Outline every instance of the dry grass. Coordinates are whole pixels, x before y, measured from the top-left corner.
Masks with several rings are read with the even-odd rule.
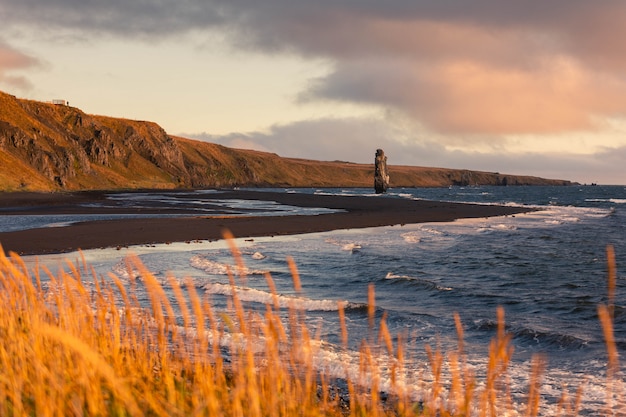
[[[49,274],[45,286],[38,273],[29,271],[17,254],[9,257],[0,256],[0,416],[130,415],[173,416],[179,415],[234,416],[422,416],[491,416],[514,415],[537,416],[540,411],[540,390],[544,361],[540,356],[533,361],[526,405],[521,407],[511,400],[508,369],[513,351],[505,326],[504,309],[498,309],[498,330],[490,346],[484,382],[479,383],[473,369],[467,363],[460,317],[455,315],[458,337],[458,349],[445,355],[437,349],[427,348],[431,380],[420,401],[411,398],[404,383],[407,370],[403,338],[393,339],[389,332],[384,317],[376,325],[374,314],[375,292],[370,286],[368,311],[372,332],[361,344],[359,374],[345,382],[346,388],[340,396],[328,376],[315,367],[315,356],[321,344],[305,325],[302,311],[290,307],[285,321],[276,299],[261,312],[245,311],[233,286],[240,277],[229,275],[233,288],[229,313],[217,314],[190,282],[170,277],[165,289],[137,259],[128,259],[128,268],[134,278],[125,284],[117,276],[87,278],[88,265],[69,265],[70,273]],[[612,309],[615,274],[614,257],[609,249],[609,304],[598,307],[609,355],[608,388],[605,415],[615,415],[616,398],[624,394],[618,371],[619,363],[612,330]],[[558,406],[560,415],[577,415],[580,404],[581,390],[571,398],[564,394]],[[389,397],[384,399],[379,395],[382,366],[389,372],[391,381]],[[342,344],[347,347],[345,315],[340,305],[339,314]],[[142,284],[150,299],[140,302],[136,290]],[[298,270],[290,260],[295,289],[299,291]],[[444,367],[450,371],[449,380],[443,377]],[[267,275],[268,285],[274,288],[271,276]]]

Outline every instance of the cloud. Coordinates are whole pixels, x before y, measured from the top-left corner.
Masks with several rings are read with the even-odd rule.
[[[128,37],[154,38],[189,32],[223,33],[233,47],[248,51],[295,54],[307,58],[325,58],[334,63],[334,70],[325,76],[311,81],[299,94],[300,101],[336,101],[372,105],[405,115],[434,132],[464,136],[470,141],[488,135],[531,134],[602,130],[602,118],[626,118],[626,46],[625,3],[608,0],[556,0],[548,2],[504,2],[500,0],[481,0],[460,4],[457,0],[421,1],[391,0],[383,2],[375,0],[320,0],[313,2],[286,0],[115,0],[104,2],[69,0],[4,0],[1,20],[16,25],[36,25],[45,28]]]
[[[426,63],[414,61],[392,62],[342,62],[333,73],[318,80],[302,96],[304,100],[329,99],[380,105],[403,112],[417,120],[433,131],[452,134],[504,135],[509,134],[550,133],[597,129],[596,118],[605,116],[626,115],[626,82],[614,77],[598,76],[566,58],[556,57],[546,61],[537,69],[503,68],[481,62],[454,60]]]
[[[277,50],[295,51],[304,55],[331,57],[336,64],[333,72],[312,82],[300,95],[302,101],[328,100],[375,105],[405,114],[434,132],[470,136],[553,133],[602,130],[598,120],[608,117],[626,117],[626,79],[622,76],[626,64],[625,27],[617,17],[626,15],[626,5],[608,2],[590,4],[581,1],[515,5],[509,2],[478,1],[464,7],[455,2],[348,2],[344,1],[313,10],[291,7],[264,13],[259,7],[246,15],[247,30],[238,34],[241,45],[268,51]]]
[[[584,130],[599,130],[597,118],[626,116],[626,82],[620,68],[599,69],[573,54],[555,39],[515,28],[492,32],[492,28],[417,21],[401,22],[369,22],[370,29],[362,36],[370,51],[356,57],[349,54],[339,59],[333,72],[316,80],[300,96],[303,101],[324,99],[375,104],[405,113],[436,132],[456,134],[493,135],[570,132]]]
[[[128,36],[151,37],[167,36],[216,24],[221,20],[219,7],[209,2],[197,0],[109,0],[105,2],[97,1],[65,0],[5,0],[0,15],[3,22],[9,22],[10,26],[31,25],[39,27],[45,34],[54,31],[76,32],[83,34],[94,33],[128,37]]]
[[[39,64],[36,59],[14,49],[0,39],[0,83],[5,84],[20,89],[27,89],[31,88],[31,85],[27,78],[20,76],[12,75],[13,72],[29,68]]]

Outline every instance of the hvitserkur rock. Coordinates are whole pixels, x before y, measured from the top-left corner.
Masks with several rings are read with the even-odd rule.
[[[376,149],[375,163],[374,186],[376,194],[385,193],[389,187],[389,178],[387,166],[387,158],[384,153],[383,149]]]

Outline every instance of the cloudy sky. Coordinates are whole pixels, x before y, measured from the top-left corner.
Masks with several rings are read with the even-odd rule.
[[[462,168],[568,179],[585,183],[626,184],[626,1],[606,0],[503,1],[499,0],[383,0],[0,0],[0,90],[17,96],[39,100],[64,99],[88,113],[155,121],[172,134],[303,158],[373,163],[375,148],[384,148],[391,164]]]

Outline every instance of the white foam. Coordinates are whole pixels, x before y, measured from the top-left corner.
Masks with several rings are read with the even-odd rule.
[[[341,247],[341,250],[355,252],[362,248],[361,244],[353,241],[339,240],[333,238],[329,238],[325,240],[325,242],[333,245]]]
[[[112,266],[111,267],[111,271],[114,275],[123,280],[128,281],[134,279],[142,280],[143,278],[140,272],[135,268],[133,262],[129,263],[127,257],[124,257]],[[167,280],[164,278],[159,276],[159,272],[152,267],[148,272],[152,277],[155,280],[162,286],[167,285]]]
[[[424,226],[420,228],[422,231],[432,235],[439,236],[444,235],[444,232],[441,231],[434,228]]]
[[[251,257],[256,260],[261,260],[266,258],[266,256],[262,254],[263,253],[256,251],[258,252],[254,252]]]
[[[355,251],[362,248],[360,244],[354,243],[348,243],[342,246],[342,250],[347,251]]]
[[[424,284],[428,287],[441,291],[452,291],[452,287],[447,287],[441,286],[434,282],[429,280],[411,276],[407,275],[397,275],[391,272],[388,272],[385,277],[385,279],[394,280],[406,280],[418,282]]]
[[[406,225],[402,227],[409,230],[400,234],[405,243],[419,246],[419,248],[426,250],[446,247],[454,244],[458,235],[454,229],[454,223],[424,223],[420,224]]]
[[[123,259],[122,259],[111,267],[111,270],[117,277],[122,278],[126,280],[130,279],[131,275],[128,269],[127,264]]]
[[[415,244],[416,243],[420,243],[421,239],[421,237],[411,232],[407,232],[409,233],[404,233],[401,235],[403,239],[406,243],[411,243]]]
[[[592,198],[588,199],[585,199],[586,202],[608,202],[616,204],[626,204],[626,199],[608,198],[604,199],[600,198],[590,199]]]
[[[211,294],[226,295],[231,295],[235,291],[239,299],[243,301],[277,305],[281,308],[293,308],[310,311],[337,311],[340,307],[348,308],[353,305],[346,301],[338,300],[316,300],[303,297],[291,296],[269,293],[271,292],[246,287],[234,286],[218,283],[210,283],[202,287],[205,291]]]
[[[430,391],[434,378],[426,360],[415,360],[404,363],[403,371],[392,377],[392,370],[397,364],[396,360],[383,352],[370,358],[378,367],[376,375],[363,375],[359,367],[359,352],[343,349],[326,343],[317,343],[314,360],[315,367],[334,377],[347,378],[366,386],[371,386],[371,378],[377,378],[380,390],[389,393],[404,393],[414,401],[422,400],[430,395]],[[551,416],[559,415],[559,400],[566,388],[570,397],[575,397],[575,392],[579,385],[583,385],[581,408],[582,414],[596,415],[598,410],[605,409],[605,402],[608,390],[606,378],[601,368],[596,371],[581,375],[556,367],[549,367],[541,378],[542,384],[540,390],[542,397],[539,415]],[[512,410],[500,410],[503,415],[524,415],[528,391],[531,362],[509,363],[507,370],[507,380],[510,384],[510,391],[514,404]],[[489,364],[487,356],[473,355],[467,359],[467,370],[476,376],[476,391],[479,392],[485,389],[484,373]],[[438,380],[446,389],[450,389],[452,378],[449,367],[444,366]],[[623,399],[617,398],[614,409],[624,411],[626,405]],[[624,384],[620,381],[615,382],[620,385],[617,392],[623,392]],[[479,409],[472,410],[477,414]],[[474,407],[478,407],[477,401]]]
[[[63,222],[58,222],[50,223],[44,226],[44,227],[49,228],[58,228],[67,227],[75,223],[77,223],[73,221],[67,221]]]
[[[388,272],[385,278],[388,279],[410,279],[412,278],[406,275],[398,275],[391,273],[393,272]]]
[[[517,228],[517,226],[511,224],[497,223],[498,224],[490,225],[491,229],[500,230],[516,230]]]
[[[190,258],[190,262],[191,266],[197,269],[202,270],[212,275],[228,275],[229,272],[234,274],[245,275],[262,275],[268,272],[267,270],[253,270],[246,267],[239,267],[211,260],[204,256],[200,255],[195,255]]]
[[[587,208],[568,206],[535,206],[536,211],[507,216],[484,218],[459,219],[449,223],[427,223],[419,226],[419,230],[428,233],[428,235],[413,232],[403,235],[406,242],[408,235],[413,242],[417,242],[417,236],[423,239],[427,236],[441,235],[442,238],[450,238],[456,235],[466,235],[476,233],[505,232],[514,232],[520,229],[539,228],[564,225],[581,222],[590,219],[607,217],[612,213],[611,209],[597,208]]]

